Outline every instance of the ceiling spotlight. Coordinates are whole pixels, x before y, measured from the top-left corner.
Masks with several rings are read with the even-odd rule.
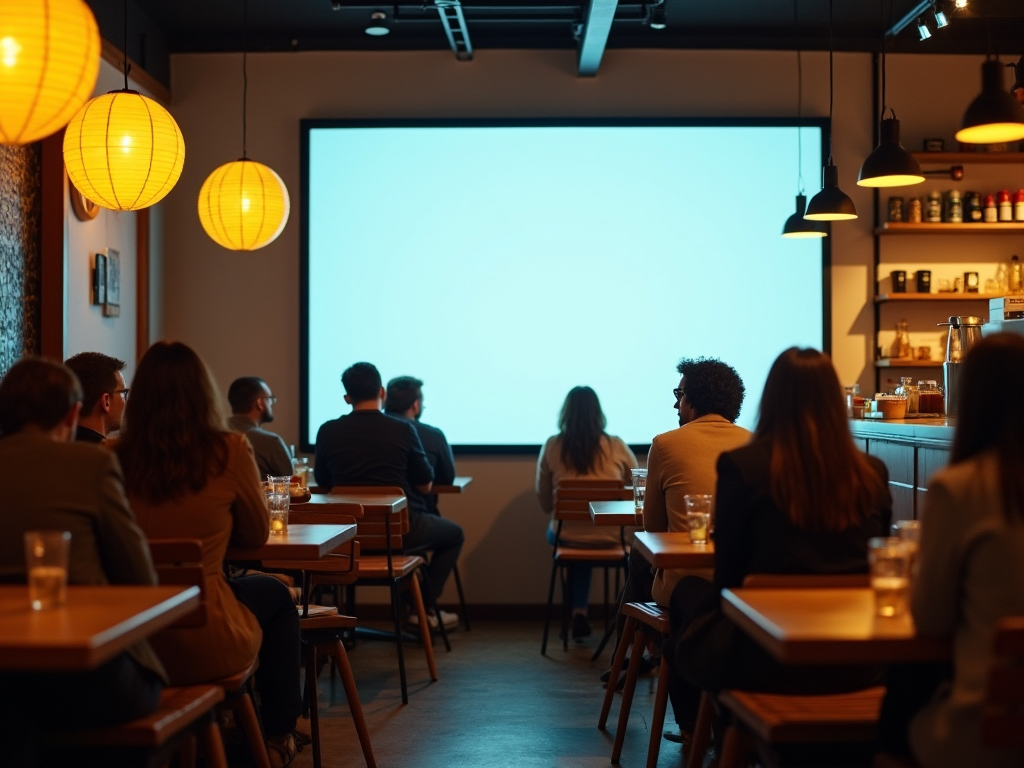
[[[648,25],[651,29],[660,30],[667,28],[666,16],[665,11],[664,2],[658,2],[650,11]]]
[[[968,4],[968,0],[954,0],[954,4],[957,9],[962,9],[966,8]]]
[[[948,26],[948,20],[944,12],[939,8],[933,5],[933,13],[937,28],[940,29]]]
[[[918,17],[917,22],[917,27],[920,37],[920,41],[925,41],[931,37],[931,33],[927,25],[921,17]]]
[[[367,34],[373,36],[384,36],[389,34],[390,30],[387,24],[387,15],[382,11],[374,11],[370,17],[371,21],[364,31]]]

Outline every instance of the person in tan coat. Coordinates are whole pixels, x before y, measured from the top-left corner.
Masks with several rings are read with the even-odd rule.
[[[124,467],[128,495],[140,525],[150,538],[195,538],[203,541],[208,621],[203,627],[166,630],[152,639],[174,685],[207,682],[239,672],[260,655],[256,681],[261,697],[261,715],[272,763],[286,765],[296,752],[292,735],[301,706],[299,683],[300,644],[298,614],[288,588],[275,578],[262,574],[226,579],[222,562],[228,546],[253,547],[262,544],[269,534],[269,518],[251,446],[244,435],[228,431],[213,378],[199,356],[183,343],[157,342],[146,352],[139,364],[125,413],[120,438],[113,446]]]

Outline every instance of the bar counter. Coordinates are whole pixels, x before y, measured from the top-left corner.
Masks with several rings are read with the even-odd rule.
[[[940,418],[906,419],[894,420],[870,419],[850,419],[851,432],[856,439],[863,440],[880,439],[911,443],[917,445],[934,446],[948,449],[952,443],[956,420],[944,417]]]

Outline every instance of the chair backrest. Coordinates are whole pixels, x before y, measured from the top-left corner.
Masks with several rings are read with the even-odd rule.
[[[351,514],[352,507],[361,512],[361,507],[355,504],[318,505],[312,509],[292,509],[289,513],[289,524],[338,525],[347,525],[356,524],[356,517]],[[355,541],[355,539],[351,539],[332,551],[333,554],[351,555]],[[345,509],[335,509],[335,507],[348,508],[349,514],[345,514]]]
[[[1004,748],[1024,746],[1024,617],[1006,617],[997,623],[993,638],[993,650],[997,658],[990,671],[981,725],[981,741],[986,746]]]
[[[363,518],[358,521],[357,538],[363,551],[377,551],[400,550],[402,546],[402,536],[409,531],[408,507],[402,509],[399,516],[375,510],[371,507],[363,506]],[[401,487],[393,486],[334,486],[331,490],[331,494],[359,494],[389,496],[405,496],[405,491]],[[390,530],[390,541],[387,535]]]
[[[743,587],[751,589],[858,588],[870,587],[870,577],[866,574],[761,574],[748,574],[743,581]]]
[[[561,480],[555,491],[555,503],[553,515],[555,520],[565,520],[591,522],[588,503],[595,501],[633,500],[633,492],[620,480],[602,480],[581,478]]]
[[[203,549],[202,541],[195,539],[153,539],[148,542],[153,564],[161,586],[198,586],[200,590],[200,605],[192,612],[172,624],[169,628],[193,628],[205,626],[207,622],[205,575],[202,559]]]

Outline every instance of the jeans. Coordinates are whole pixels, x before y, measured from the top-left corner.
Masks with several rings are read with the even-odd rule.
[[[446,582],[456,564],[464,542],[464,534],[462,529],[457,523],[434,514],[413,511],[410,515],[410,531],[403,536],[403,550],[407,553],[430,550],[432,554],[425,569],[427,583],[435,600],[440,598]]]
[[[585,613],[588,608],[592,577],[592,566],[584,563],[572,563],[567,566],[571,606],[574,611],[581,610]],[[546,535],[547,544],[555,547],[555,532],[548,527]]]
[[[300,685],[300,642],[299,615],[289,590],[282,582],[270,576],[257,574],[227,580],[235,596],[255,616],[263,632],[263,637],[259,652],[259,667],[255,675],[261,703],[260,712],[264,730],[268,736],[273,737],[292,732],[302,708]]]

